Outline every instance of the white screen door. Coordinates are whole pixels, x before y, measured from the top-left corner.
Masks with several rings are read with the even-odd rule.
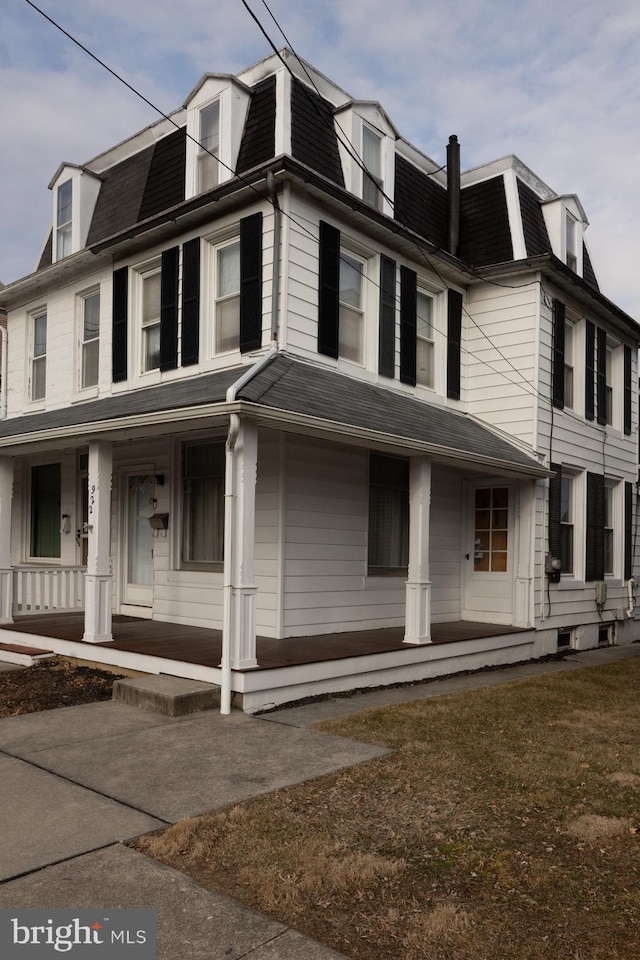
[[[128,604],[151,607],[153,590],[153,537],[148,518],[153,514],[154,476],[130,475],[126,479],[126,552],[124,602]]]

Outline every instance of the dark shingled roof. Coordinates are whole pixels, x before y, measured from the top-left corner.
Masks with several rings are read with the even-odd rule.
[[[182,128],[158,141],[155,145],[137,219],[141,221],[180,203],[185,199],[186,151],[186,128]]]
[[[396,155],[395,172],[394,213],[395,219],[411,230],[426,238],[439,248],[445,249],[447,242],[447,192],[443,187],[400,155]]]
[[[583,278],[593,286],[597,290],[599,290],[599,286],[590,258],[586,245],[583,242]]]
[[[40,260],[36,269],[39,271],[52,265],[52,253],[53,233],[52,229],[49,233],[45,246],[42,252]]]
[[[276,88],[276,82],[275,77],[268,77],[256,85],[253,89],[242,139],[235,173],[241,174],[254,167],[271,159],[275,153]]]
[[[518,179],[518,187],[521,213],[527,256],[531,257],[551,252],[551,246],[542,210],[541,201],[530,187]]]
[[[496,460],[517,470],[540,471],[540,466],[535,459],[466,415],[439,405],[426,403],[403,393],[345,376],[323,366],[302,362],[284,354],[280,354],[237,393],[238,399],[270,408],[300,414],[432,445],[457,455],[463,453],[471,461],[478,457]],[[227,388],[248,368],[235,368],[71,406],[53,411],[27,415],[0,422],[0,437],[14,437],[18,443],[24,435],[37,431],[85,425],[132,416],[225,401]]]
[[[340,186],[344,187],[344,177],[339,153],[332,108],[329,103],[296,78],[292,78],[291,107],[291,152],[293,157]]]
[[[88,235],[87,247],[137,223],[142,199],[155,147],[151,146],[113,166],[102,174],[103,180]]]
[[[502,175],[464,188],[461,193],[459,257],[474,266],[502,263],[513,260],[513,251],[504,182],[504,177]]]

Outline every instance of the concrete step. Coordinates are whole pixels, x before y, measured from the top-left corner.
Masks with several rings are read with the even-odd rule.
[[[183,716],[215,708],[220,704],[220,690],[217,686],[203,682],[165,675],[147,675],[116,680],[113,685],[113,700],[172,717]]]
[[[0,643],[0,661],[2,662],[24,666],[31,666],[40,661],[54,656],[54,653],[45,649],[17,644]]]

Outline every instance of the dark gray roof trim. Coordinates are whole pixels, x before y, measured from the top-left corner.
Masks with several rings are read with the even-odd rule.
[[[325,367],[296,360],[284,354],[280,354],[237,393],[237,399],[265,407],[302,415],[435,446],[458,456],[462,454],[472,461],[477,457],[498,462],[521,472],[541,472],[540,464],[532,457],[464,414],[337,373]],[[69,406],[58,410],[13,418],[0,422],[0,438],[14,437],[18,443],[32,433],[84,426],[141,415],[208,404],[225,402],[227,389],[247,370],[245,366],[183,380],[107,398]]]
[[[507,463],[517,469],[540,470],[541,466],[535,459],[466,415],[435,404],[429,404],[402,393],[339,374],[325,367],[295,360],[288,356],[281,354],[238,393],[238,398],[281,410],[314,417],[423,443],[466,454],[471,461],[477,456]]]

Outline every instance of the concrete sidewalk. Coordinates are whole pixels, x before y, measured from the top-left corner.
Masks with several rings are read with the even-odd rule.
[[[162,960],[216,960],[245,957],[257,960],[336,960],[339,955],[222,895],[210,892],[176,871],[163,866],[122,845],[122,841],[173,822],[380,756],[383,749],[310,730],[309,724],[373,707],[444,695],[639,656],[640,645],[591,650],[560,661],[535,663],[314,703],[257,717],[236,713],[223,718],[216,711],[177,719],[146,712],[120,703],[108,702],[31,714],[0,721],[0,804],[3,832],[0,848],[0,907],[155,907],[158,918],[158,957]]]

